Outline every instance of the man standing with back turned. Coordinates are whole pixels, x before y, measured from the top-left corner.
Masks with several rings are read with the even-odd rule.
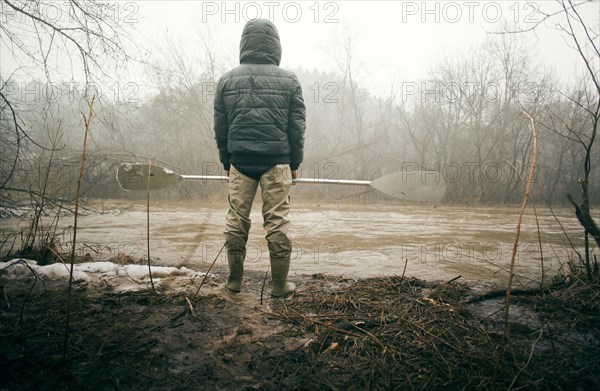
[[[296,288],[293,282],[287,282],[292,246],[288,231],[290,224],[288,217],[292,179],[297,179],[297,171],[303,159],[303,151],[305,124],[305,108],[301,88],[296,75],[279,67],[282,51],[278,31],[272,22],[262,19],[255,19],[247,22],[243,31],[240,44],[240,65],[222,76],[218,84],[214,102],[214,129],[220,160],[229,178],[229,189],[228,194],[229,210],[226,217],[225,242],[230,274],[225,288],[237,294],[241,289],[247,240],[251,224],[249,217],[256,192],[260,184],[263,206],[262,211],[270,256],[272,279],[272,297],[285,297],[293,294]]]

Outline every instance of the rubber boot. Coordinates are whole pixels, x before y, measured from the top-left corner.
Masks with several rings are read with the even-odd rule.
[[[271,256],[272,289],[272,294],[270,295],[274,298],[284,298],[292,296],[296,289],[295,283],[287,281],[290,263],[290,257],[277,257]]]
[[[241,290],[244,270],[244,266],[243,268],[246,253],[245,246],[238,243],[228,243],[226,244],[227,248],[227,254],[229,270],[229,275],[227,283],[225,286],[231,293],[239,293]]]

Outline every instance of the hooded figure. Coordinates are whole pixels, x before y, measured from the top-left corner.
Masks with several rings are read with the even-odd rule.
[[[226,287],[230,291],[236,293],[241,290],[247,241],[251,223],[249,218],[253,201],[259,185],[264,206],[262,210],[269,251],[273,284],[272,297],[286,297],[295,291],[295,284],[287,282],[292,244],[287,232],[290,224],[288,216],[292,178],[296,178],[298,167],[302,163],[305,125],[305,107],[300,85],[295,74],[279,67],[282,51],[278,32],[274,24],[267,20],[255,19],[245,24],[240,43],[240,65],[223,75],[219,81],[214,101],[214,129],[220,160],[229,178],[227,223],[224,234],[230,273]]]
[[[278,164],[290,164],[292,172],[297,170],[303,159],[303,152],[305,121],[305,108],[300,85],[295,74],[279,67],[282,51],[278,32],[274,24],[267,20],[256,19],[248,21],[243,30],[240,45],[240,65],[222,76],[218,84],[214,102],[214,128],[220,160],[227,172],[231,164],[258,166],[272,166]]]

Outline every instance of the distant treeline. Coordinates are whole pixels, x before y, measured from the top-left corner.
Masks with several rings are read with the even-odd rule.
[[[476,204],[512,204],[521,201],[532,156],[532,133],[529,121],[521,112],[526,109],[536,120],[538,139],[538,159],[533,196],[537,201],[566,204],[566,193],[578,194],[583,171],[584,151],[578,138],[585,139],[591,130],[590,117],[585,111],[597,104],[598,98],[584,78],[578,85],[563,87],[554,73],[546,68],[519,36],[500,35],[491,37],[481,45],[447,59],[432,69],[427,79],[391,84],[388,96],[375,96],[356,65],[352,63],[351,47],[345,47],[346,61],[341,57],[339,67],[328,72],[294,69],[302,83],[308,118],[302,176],[347,179],[372,179],[395,171],[434,170],[448,183],[444,202]],[[184,173],[221,174],[213,132],[212,100],[218,72],[207,63],[209,71],[193,73],[184,66],[165,68],[150,81],[156,92],[143,98],[138,85],[126,83],[105,91],[94,107],[95,116],[91,128],[85,186],[87,197],[138,197],[120,190],[115,180],[116,165],[123,161],[150,161]],[[84,125],[81,113],[87,109],[80,90],[63,84],[49,85],[34,80],[19,84],[2,81],[4,94],[12,97],[27,120],[21,123],[31,138],[17,140],[10,108],[2,105],[2,165],[0,169],[4,207],[27,203],[31,192],[59,198],[73,194],[78,173]],[[297,186],[298,197],[328,201],[371,201],[387,197],[360,188]],[[189,183],[156,193],[158,197],[183,198],[219,197],[223,192],[223,185]],[[600,203],[600,171],[595,164],[590,173],[590,199],[593,205]],[[592,150],[592,163],[600,160],[599,149]]]

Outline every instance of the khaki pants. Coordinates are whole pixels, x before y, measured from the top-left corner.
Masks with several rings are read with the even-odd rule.
[[[290,205],[290,194],[292,183],[291,170],[289,164],[280,164],[263,174],[259,182],[240,173],[232,164],[229,179],[229,191],[228,196],[229,210],[226,217],[225,241],[228,252],[237,252],[244,260],[247,240],[251,225],[250,215],[253,202],[259,185],[263,202],[262,212],[268,245],[271,259],[275,258],[289,261],[291,253],[291,240],[288,235],[290,223],[288,216]]]

